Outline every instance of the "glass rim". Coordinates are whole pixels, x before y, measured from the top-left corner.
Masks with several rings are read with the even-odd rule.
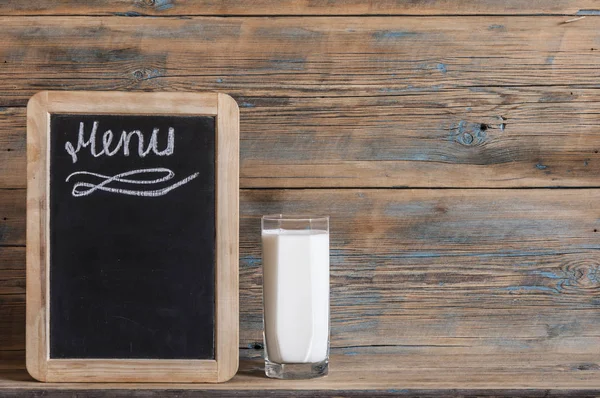
[[[281,214],[271,214],[262,216],[262,220],[277,221],[306,221],[325,220],[329,221],[330,216],[320,216],[301,214],[285,214],[279,213]]]

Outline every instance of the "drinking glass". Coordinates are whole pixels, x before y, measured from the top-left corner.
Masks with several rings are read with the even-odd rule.
[[[262,216],[263,305],[264,313],[265,372],[268,377],[284,379],[299,379],[323,376],[328,373],[329,349],[329,216],[298,216],[277,214]]]

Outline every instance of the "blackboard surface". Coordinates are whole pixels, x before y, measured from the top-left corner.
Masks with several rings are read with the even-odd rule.
[[[89,115],[51,114],[50,123],[50,332],[49,336],[50,358],[119,358],[212,359],[215,355],[215,118],[205,116]]]

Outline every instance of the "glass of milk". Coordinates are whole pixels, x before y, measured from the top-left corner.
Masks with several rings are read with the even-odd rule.
[[[297,379],[323,376],[328,373],[329,347],[329,217],[297,216],[278,215],[262,216],[263,301],[264,313],[265,373],[268,377],[284,379]]]

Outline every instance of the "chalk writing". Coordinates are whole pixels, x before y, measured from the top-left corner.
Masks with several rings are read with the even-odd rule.
[[[138,185],[154,185],[174,179],[175,175],[172,171],[166,168],[150,168],[130,171],[118,174],[114,176],[110,176],[84,171],[80,171],[72,173],[65,179],[67,183],[72,177],[79,176],[86,176],[102,180],[96,183],[81,181],[75,183],[72,190],[73,197],[80,197],[89,195],[96,191],[102,191],[119,194],[144,197],[155,197],[162,196],[198,177],[199,173],[195,173],[169,186],[160,189],[148,190],[120,188],[109,185],[114,183]],[[137,175],[151,174],[153,173],[162,173],[164,176],[153,179],[138,179],[124,178]]]
[[[77,181],[73,186],[71,194],[75,197],[87,196],[97,191],[101,191],[125,195],[145,197],[155,197],[162,196],[196,178],[199,173],[195,173],[174,184],[158,189],[133,189],[132,185],[154,185],[172,180],[175,176],[174,172],[166,168],[148,168],[124,172],[111,176],[85,171],[78,171],[71,173],[66,179],[66,183],[76,177],[87,177],[89,181]],[[111,149],[112,142],[115,136],[112,130],[106,130],[101,138],[102,148],[98,153],[96,138],[99,123],[94,121],[88,138],[86,141],[84,123],[80,122],[76,148],[69,140],[65,144],[65,150],[71,157],[73,163],[78,162],[78,153],[83,148],[89,148],[90,154],[96,158],[103,155],[112,157],[122,150],[124,156],[129,156],[131,152],[130,146],[133,136],[137,137],[137,155],[143,158],[152,152],[158,156],[169,156],[174,153],[175,143],[175,132],[173,128],[169,128],[166,149],[158,150],[158,128],[153,129],[148,145],[144,147],[144,136],[140,130],[123,131],[115,146]],[[163,175],[153,179],[138,179],[125,177],[149,175],[158,173]],[[90,182],[98,178],[98,182]]]
[[[168,140],[166,148],[161,151],[157,149],[159,128],[154,128],[147,147],[144,150],[144,136],[140,130],[134,130],[130,132],[123,131],[115,147],[111,151],[110,147],[113,141],[114,133],[110,130],[105,131],[102,137],[102,150],[97,153],[96,142],[96,136],[98,128],[98,122],[94,121],[89,137],[86,141],[85,134],[84,123],[80,121],[78,137],[76,148],[71,142],[65,142],[65,149],[72,158],[72,162],[76,163],[78,159],[78,152],[83,148],[89,147],[92,156],[97,157],[104,155],[111,157],[118,153],[122,148],[124,156],[130,156],[130,143],[133,136],[137,136],[138,144],[137,152],[140,157],[145,157],[151,152],[159,156],[169,156],[174,153],[175,133],[173,128],[169,128],[168,133]]]

